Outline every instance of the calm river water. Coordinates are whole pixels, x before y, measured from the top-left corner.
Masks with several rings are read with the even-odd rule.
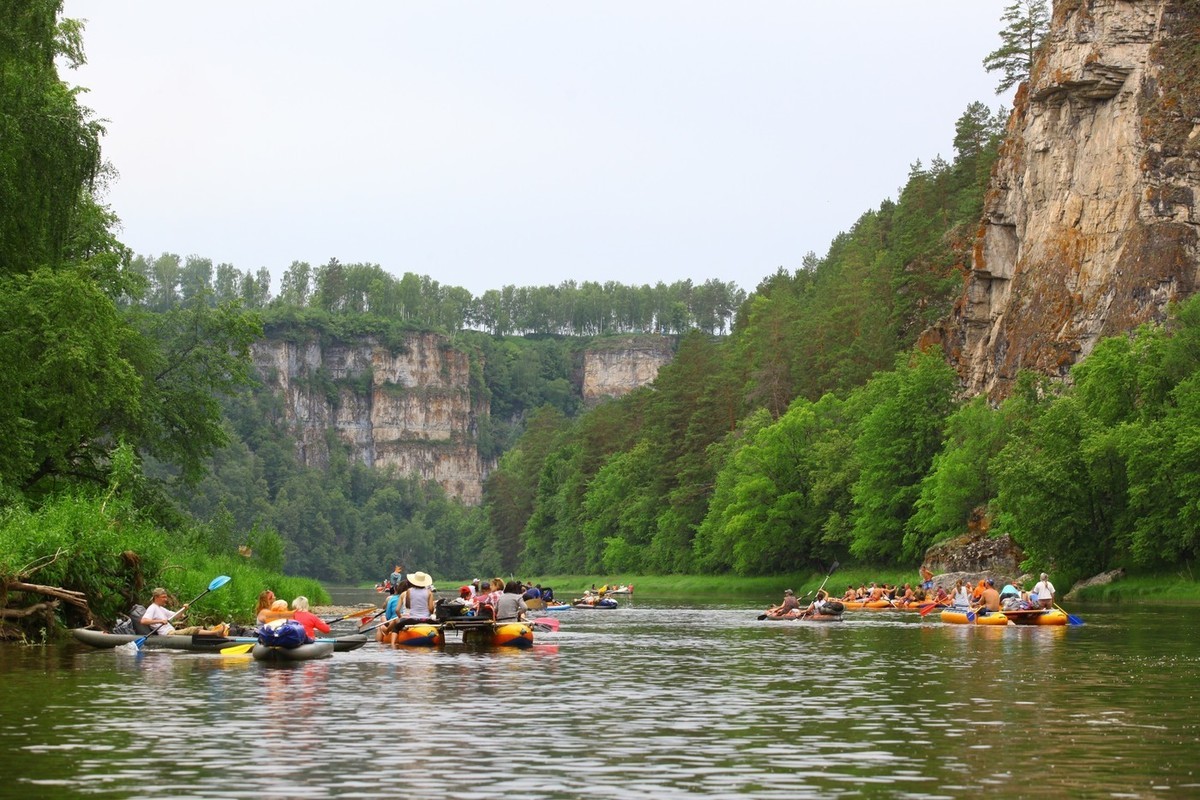
[[[327,660],[273,668],[243,657],[150,651],[135,656],[72,645],[45,647],[0,646],[0,797],[280,798],[389,796],[435,798],[612,798],[1005,797],[1200,797],[1200,639],[1190,609],[1072,607],[1088,625],[1053,629],[949,626],[914,614],[856,612],[837,624],[761,622],[745,603],[704,605],[637,597],[619,609],[560,612],[561,631],[542,635],[530,651],[395,650],[374,644]]]

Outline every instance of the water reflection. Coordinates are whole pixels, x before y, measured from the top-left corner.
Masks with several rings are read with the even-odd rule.
[[[1187,612],[1095,611],[1084,628],[957,627],[919,616],[884,613],[848,617],[842,624],[760,623],[747,606],[699,607],[641,599],[635,608],[562,614],[560,633],[540,635],[533,649],[488,651],[449,644],[443,649],[367,647],[326,660],[272,667],[241,657],[148,651],[135,656],[78,648],[0,648],[0,768],[21,796],[208,797],[364,796],[395,786],[432,797],[462,797],[486,792],[558,798],[582,796],[780,798],[875,796],[959,797],[977,793],[1032,797],[1108,794],[1136,796],[1198,794],[1200,645],[1187,635]]]

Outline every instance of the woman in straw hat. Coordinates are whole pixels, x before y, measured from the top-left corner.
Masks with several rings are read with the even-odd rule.
[[[391,621],[384,630],[390,633],[394,633],[409,625],[433,622],[435,599],[434,589],[432,589],[433,579],[426,572],[414,572],[407,576],[408,587],[401,595],[398,605],[406,610],[405,616]]]

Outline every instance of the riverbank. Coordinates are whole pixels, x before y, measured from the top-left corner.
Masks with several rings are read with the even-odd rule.
[[[633,584],[635,603],[638,593],[660,597],[694,597],[702,595],[714,598],[744,598],[767,604],[777,603],[784,589],[791,588],[798,594],[814,591],[823,584],[835,596],[843,593],[848,585],[868,585],[872,582],[918,586],[920,575],[893,567],[876,567],[869,565],[846,565],[829,574],[818,572],[772,576],[743,577],[726,575],[557,575],[523,577],[519,579],[554,588],[556,598],[568,600],[577,597],[592,586]],[[1188,568],[1167,572],[1131,574],[1110,584],[1087,588],[1071,598],[1073,602],[1200,604],[1200,584]],[[447,591],[470,581],[438,579],[439,590]],[[1066,594],[1070,587],[1059,586],[1060,594]]]

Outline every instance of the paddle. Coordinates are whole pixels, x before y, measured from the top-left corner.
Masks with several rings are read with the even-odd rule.
[[[1054,607],[1066,614],[1070,625],[1075,626],[1084,625],[1085,623],[1082,619],[1065,611],[1056,603]]]
[[[379,609],[374,613],[369,616],[364,618],[360,620],[360,626],[364,626],[367,625],[375,619],[384,614],[386,609]],[[365,632],[364,630],[359,632]]]
[[[220,650],[220,655],[240,655],[249,652],[253,647],[255,642],[244,644],[240,644],[235,646],[224,648]]]
[[[558,632],[560,624],[558,619],[552,617],[536,618],[530,622],[531,627],[536,631],[549,631]]]
[[[323,620],[326,624],[331,624],[346,620],[367,616],[369,613],[373,617],[384,611],[373,606],[367,608],[352,612],[336,618]]]
[[[925,616],[929,614],[934,609],[939,607],[939,604],[935,602],[936,603],[930,603],[922,606],[919,612],[920,616]]]
[[[190,602],[184,605],[189,607],[193,605],[210,592],[224,585],[230,581],[232,577],[223,575],[215,577],[209,584],[207,589]],[[142,636],[127,644],[133,645],[133,649],[140,650],[146,640],[150,635],[154,635],[156,631],[171,620],[164,620],[157,625],[150,633]],[[178,612],[171,618],[173,619],[178,616]],[[122,647],[127,647],[127,645],[122,645]]]

